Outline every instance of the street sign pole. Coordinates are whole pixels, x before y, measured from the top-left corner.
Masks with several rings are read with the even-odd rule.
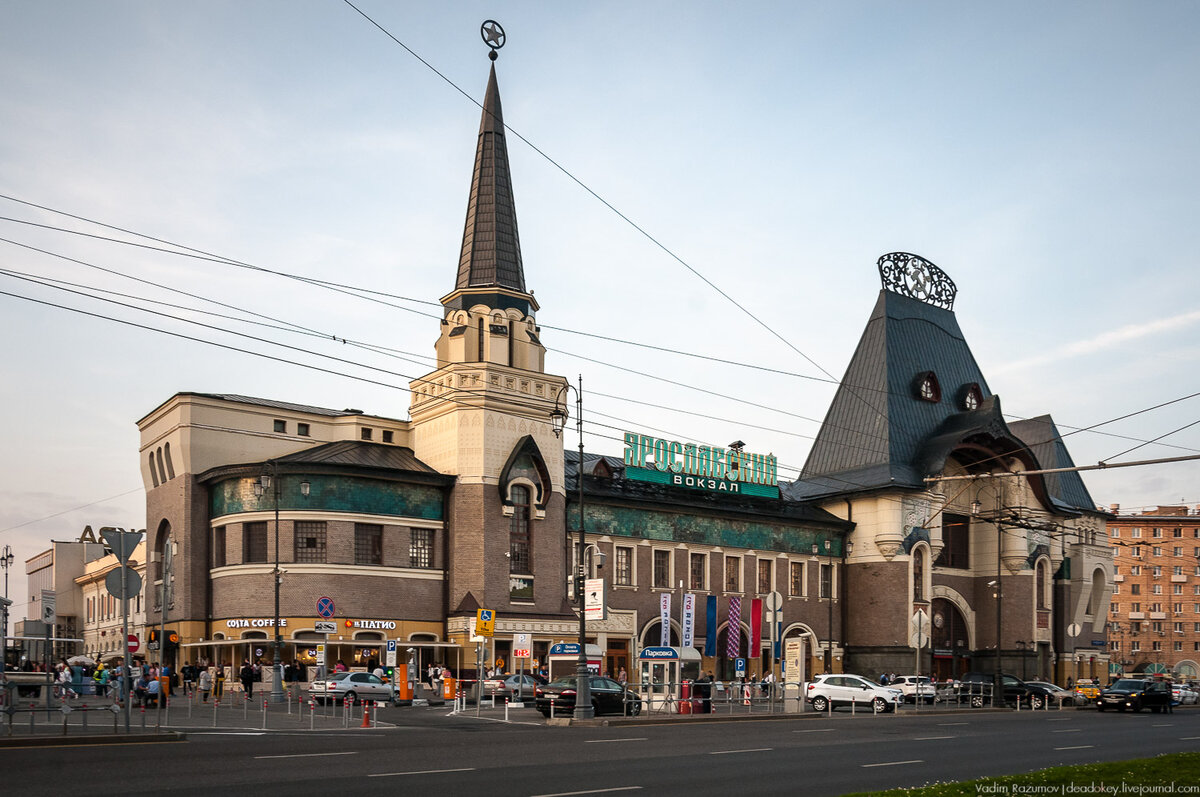
[[[130,569],[128,565],[134,550],[143,537],[142,532],[133,530],[127,532],[120,528],[106,527],[101,529],[101,536],[112,550],[118,560],[121,572],[120,587],[120,598],[122,609],[122,624],[124,640],[124,654],[123,675],[120,685],[120,698],[124,707],[124,721],[126,733],[130,733],[131,709],[130,692],[132,687],[131,668],[131,658],[129,646],[129,609],[128,605],[130,588],[129,581]],[[141,578],[136,578],[137,590],[141,587]],[[109,590],[113,591],[110,585]]]

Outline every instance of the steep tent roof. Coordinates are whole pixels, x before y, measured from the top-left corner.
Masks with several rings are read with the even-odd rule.
[[[1051,416],[1047,415],[1011,423],[1009,427],[1016,436],[1032,450],[1041,466],[1046,469],[1075,467],[1074,463]],[[1078,471],[1042,474],[1050,498],[1059,508],[1092,511],[1097,508]]]
[[[791,487],[792,498],[893,486],[923,488],[924,464],[929,458],[928,441],[949,426],[961,426],[964,433],[971,423],[947,423],[954,416],[964,413],[966,394],[974,387],[981,405],[969,414],[990,412],[984,402],[991,394],[952,310],[883,289],[816,439],[799,480]],[[923,377],[934,375],[939,395],[936,401],[923,400],[918,395]]]
[[[494,63],[491,67],[484,101],[456,285],[456,290],[478,287],[500,287],[526,293],[500,97]]]

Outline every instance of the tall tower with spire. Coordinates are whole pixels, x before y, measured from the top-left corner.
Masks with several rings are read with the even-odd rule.
[[[416,456],[441,472],[458,476],[448,510],[447,593],[448,635],[458,638],[477,608],[488,608],[519,626],[529,620],[563,618],[565,582],[563,448],[549,421],[555,407],[566,408],[566,379],[544,373],[545,352],[534,314],[539,307],[525,283],[498,82],[494,62],[490,70],[479,131],[461,250],[454,289],[441,300],[444,312],[436,345],[437,370],[411,382],[411,442]],[[497,46],[489,42],[493,62]]]

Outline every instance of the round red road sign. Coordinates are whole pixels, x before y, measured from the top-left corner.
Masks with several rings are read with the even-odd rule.
[[[140,643],[137,634],[129,634],[127,638],[128,648],[131,653],[139,651]]]

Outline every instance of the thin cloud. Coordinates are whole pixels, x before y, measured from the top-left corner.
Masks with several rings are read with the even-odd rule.
[[[993,369],[994,372],[1006,373],[1094,354],[1118,347],[1123,344],[1156,335],[1179,331],[1200,322],[1200,310],[1161,319],[1157,319],[1140,324],[1133,324],[1107,331],[1088,339],[1072,342],[1034,357],[1003,364]]]

